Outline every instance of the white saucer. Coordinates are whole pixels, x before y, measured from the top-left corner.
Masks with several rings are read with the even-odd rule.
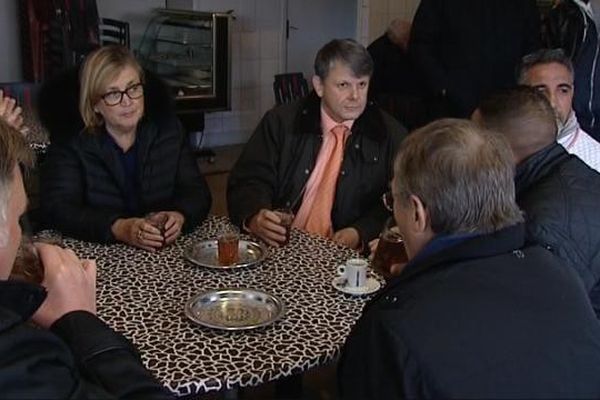
[[[337,276],[332,281],[332,286],[339,291],[347,294],[354,295],[365,295],[373,293],[380,289],[381,285],[379,281],[375,278],[371,276],[367,277],[366,284],[365,286],[357,287],[349,287],[345,285],[346,281],[346,278],[342,276]]]

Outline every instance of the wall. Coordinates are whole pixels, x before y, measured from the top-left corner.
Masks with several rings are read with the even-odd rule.
[[[400,18],[411,21],[421,0],[362,0],[362,5],[359,14],[361,14],[359,22],[359,39],[363,44],[367,45],[375,39],[384,33],[391,21],[396,18]]]
[[[274,96],[272,86],[273,76],[282,70],[282,1],[278,0],[168,0],[168,8],[192,9],[198,11],[222,11],[234,10],[235,19],[232,24],[232,52],[231,57],[232,71],[231,111],[210,113],[206,113],[205,126],[204,145],[209,147],[246,142],[263,115],[268,110],[274,105]]]
[[[21,68],[20,45],[20,38],[17,8],[17,0],[2,0],[0,3],[0,39],[0,55],[2,55],[0,65],[0,82],[12,82],[22,80]]]

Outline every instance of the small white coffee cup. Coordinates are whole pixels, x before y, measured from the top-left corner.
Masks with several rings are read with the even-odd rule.
[[[366,286],[367,273],[368,261],[364,259],[360,258],[354,258],[346,260],[345,264],[338,266],[338,274],[346,279],[346,286],[351,288],[355,288],[362,287]]]

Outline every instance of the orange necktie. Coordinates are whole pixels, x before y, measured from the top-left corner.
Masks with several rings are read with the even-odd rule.
[[[321,181],[318,186],[318,196],[314,201],[306,222],[305,230],[309,232],[318,234],[325,237],[332,237],[333,233],[331,217],[332,208],[334,203],[338,177],[343,159],[343,155],[348,128],[344,125],[337,125],[330,131],[334,134],[335,140],[335,145],[332,150],[325,168]]]

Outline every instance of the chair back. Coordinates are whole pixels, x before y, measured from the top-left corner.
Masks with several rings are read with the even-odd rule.
[[[102,45],[117,44],[130,48],[130,36],[129,23],[126,22],[108,18],[102,18],[100,26],[100,40]]]
[[[273,86],[276,103],[277,105],[288,103],[299,98],[306,96],[309,92],[308,84],[302,73],[288,73],[284,74],[275,75]]]

